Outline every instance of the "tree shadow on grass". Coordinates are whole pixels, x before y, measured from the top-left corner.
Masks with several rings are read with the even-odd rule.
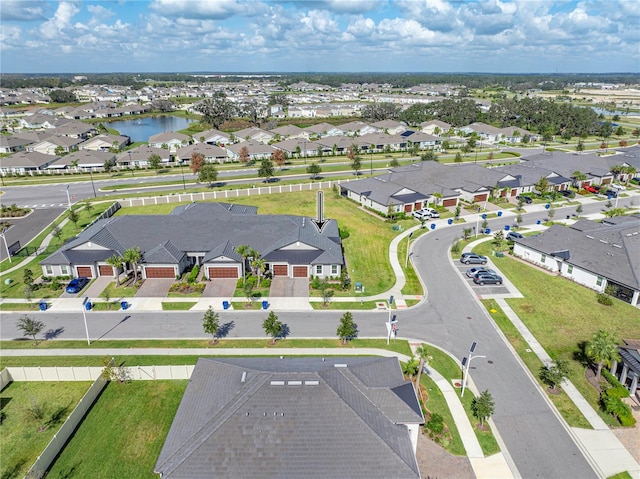
[[[586,349],[587,343],[586,341],[582,341],[577,344],[578,348],[573,354],[573,359],[579,363],[585,368],[591,366],[591,361],[586,353]]]

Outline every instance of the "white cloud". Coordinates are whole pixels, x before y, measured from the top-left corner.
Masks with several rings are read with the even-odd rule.
[[[73,4],[69,2],[61,2],[58,7],[53,17],[46,21],[41,25],[40,30],[44,38],[49,39],[53,39],[62,34],[62,31],[70,27],[72,18],[79,12],[79,9]]]
[[[38,21],[46,19],[45,12],[48,9],[48,5],[46,1],[40,0],[25,1],[21,0],[3,0],[0,10],[0,20],[3,23],[9,21]]]
[[[150,5],[150,9],[161,15],[170,16],[178,16],[187,18],[220,19],[227,19],[236,15],[240,15],[249,14],[263,8],[259,1],[244,2],[237,0],[154,0]]]

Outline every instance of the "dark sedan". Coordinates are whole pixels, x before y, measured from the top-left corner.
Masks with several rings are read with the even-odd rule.
[[[66,293],[74,294],[78,293],[89,283],[89,279],[85,277],[78,277],[80,278],[75,278],[70,281],[66,288]]]

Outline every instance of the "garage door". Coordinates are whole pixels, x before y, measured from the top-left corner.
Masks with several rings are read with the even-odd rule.
[[[99,265],[99,276],[114,276],[114,274],[113,267],[109,265]]]
[[[173,278],[176,276],[175,269],[170,267],[149,267],[145,268],[146,278]]]
[[[421,202],[417,202],[415,203],[414,204],[414,210],[420,210],[422,208],[422,204]]]
[[[92,267],[77,267],[77,273],[78,277],[85,277],[89,278],[93,277],[92,271]]]
[[[306,266],[294,266],[293,269],[293,276],[296,277],[307,277],[308,275],[308,270]]]
[[[444,199],[442,203],[444,207],[449,207],[456,206],[457,202],[458,201],[454,198],[452,199]]]
[[[208,278],[239,278],[238,272],[238,268],[232,267],[212,267],[208,269]]]
[[[488,194],[480,194],[474,196],[474,200],[475,202],[479,202],[486,201],[488,197]]]
[[[273,268],[273,274],[276,276],[288,276],[288,266],[286,265],[274,265]]]
[[[404,208],[404,212],[407,213],[411,213],[412,211],[412,205],[405,205]]]

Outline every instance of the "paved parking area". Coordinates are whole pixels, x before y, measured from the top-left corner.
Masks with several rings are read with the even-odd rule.
[[[112,277],[102,276],[95,279],[84,292],[81,296],[87,296],[90,298],[94,298],[98,297],[102,293],[109,283],[116,280]]]
[[[468,269],[483,266],[481,265],[466,265],[462,264],[458,261],[456,261],[456,267],[462,276],[467,282],[475,293],[482,296],[493,295],[505,295],[510,293],[510,289],[506,283],[499,285],[477,285],[473,282],[473,278],[470,278],[465,274]],[[497,274],[504,277],[499,270],[490,264],[484,265],[485,266],[495,270]]]
[[[309,282],[308,278],[292,278],[281,276],[275,276],[272,280],[270,291],[270,297],[303,297],[308,298],[309,294]]]
[[[175,279],[153,278],[151,279],[146,279],[136,293],[135,297],[166,297],[169,291],[170,286],[174,283]]]
[[[205,288],[203,292],[202,297],[232,298],[235,290],[235,287],[237,283],[237,279],[231,278],[219,278],[208,281],[205,282]]]

